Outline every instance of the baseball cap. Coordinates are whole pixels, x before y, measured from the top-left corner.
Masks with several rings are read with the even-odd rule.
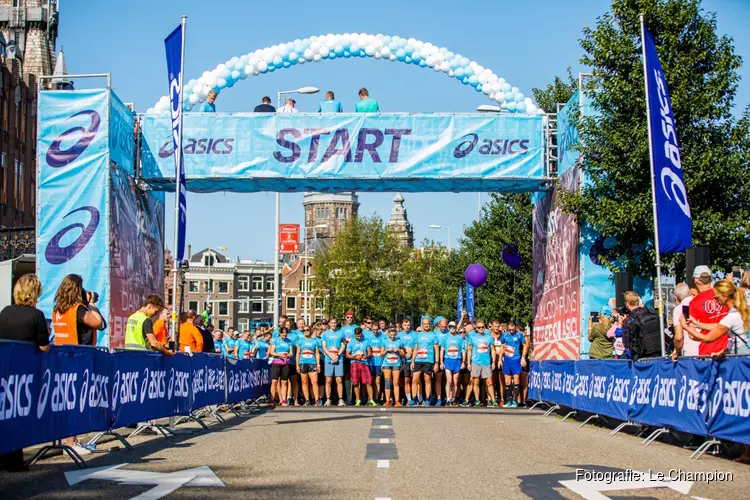
[[[450,321],[448,324],[449,327],[455,327],[457,326],[455,321]]]
[[[712,273],[711,269],[706,265],[699,265],[694,268],[693,274],[693,278],[699,278],[704,274],[711,275]]]
[[[346,316],[354,316],[354,313],[351,311],[347,311],[345,315]]]

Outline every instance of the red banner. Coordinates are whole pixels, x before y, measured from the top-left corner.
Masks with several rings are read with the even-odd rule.
[[[279,224],[279,250],[280,254],[295,254],[299,252],[299,234],[300,226],[297,224]]]

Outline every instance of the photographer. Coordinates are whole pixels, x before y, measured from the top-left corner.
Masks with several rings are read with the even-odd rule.
[[[81,275],[69,274],[63,280],[56,294],[52,320],[56,345],[96,345],[96,336],[95,331],[106,329],[106,323],[94,304],[98,299],[98,294],[84,289]]]
[[[612,321],[610,317],[611,309],[605,306],[599,313],[592,313],[589,322],[589,331],[588,338],[591,343],[589,353],[590,359],[614,359],[613,348],[613,343],[607,334],[612,325]]]

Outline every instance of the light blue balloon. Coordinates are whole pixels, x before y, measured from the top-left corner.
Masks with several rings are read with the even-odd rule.
[[[410,56],[406,56],[404,59],[404,62],[408,64],[412,63],[413,61],[413,60]]]
[[[514,95],[514,101],[518,103],[523,102],[524,96],[522,93],[519,92]]]
[[[335,54],[339,56],[343,55],[344,51],[344,49],[343,45],[339,44],[335,46],[334,50]]]
[[[330,52],[327,57],[332,60],[337,58],[338,57],[336,53],[334,52]],[[324,58],[326,57],[325,55]]]
[[[515,102],[512,101],[507,103],[507,109],[512,112],[516,111],[517,105]]]
[[[281,66],[283,62],[283,60],[281,57],[277,56],[275,57],[274,57],[272,62],[274,66]]]
[[[512,102],[514,101],[514,97],[513,93],[508,91],[509,92],[505,92],[505,98],[507,102]]]
[[[516,106],[517,111],[522,112],[526,111],[526,103],[524,102],[518,102]]]
[[[335,54],[329,51],[329,52],[326,53],[321,55],[322,58],[325,59],[329,58],[332,54],[335,58]]]
[[[468,76],[464,76],[461,81],[462,81],[463,84],[468,85],[470,82],[470,78]]]
[[[290,50],[289,49],[286,45],[284,45],[280,47],[280,56],[283,58],[285,58],[288,54]]]
[[[511,86],[508,82],[502,84],[501,88],[504,93],[508,93],[510,92],[512,87]],[[506,94],[506,98],[509,99],[507,96]]]
[[[462,57],[460,61],[460,65],[466,67],[469,65],[470,61],[468,58],[464,57]]]
[[[458,58],[454,58],[449,61],[450,68],[455,71],[459,66],[460,60],[456,59]]]
[[[469,78],[469,83],[472,83],[470,84],[475,85],[479,83],[478,81],[478,77],[475,75],[471,75]]]
[[[385,35],[382,40],[384,44],[384,45],[388,45],[392,40],[392,37],[389,35]]]
[[[352,54],[347,50],[345,50],[343,54],[344,57],[346,58],[350,58]]]
[[[230,75],[232,79],[233,80],[235,81],[240,79],[241,74],[240,71],[236,70],[235,70],[233,71],[232,71],[231,75]]]
[[[233,87],[235,83],[235,80],[228,80],[226,84],[226,87],[229,88]]]
[[[359,54],[360,57],[367,57],[366,51],[364,49],[360,49]]]
[[[450,60],[454,58],[455,56],[455,54],[453,52],[449,51],[445,53],[445,60]]]
[[[284,61],[283,64],[283,68],[289,68],[292,64],[292,63],[288,61]]]
[[[388,43],[388,47],[390,48],[392,52],[395,52],[398,48],[398,44],[396,41],[392,40],[392,41]]]
[[[423,68],[427,66],[426,61],[423,59],[421,59],[418,64],[419,66]]]
[[[297,52],[295,51],[291,52],[290,52],[288,56],[288,60],[293,63],[294,63],[298,60],[299,56]]]
[[[458,67],[454,72],[455,77],[460,79],[461,78],[464,76],[465,72],[463,67]]]
[[[474,73],[474,68],[473,68],[470,66],[465,66],[464,69],[464,74],[469,75],[473,75]]]
[[[406,43],[408,44],[404,47],[404,51],[408,54],[412,54],[413,53],[415,49],[413,45]]]
[[[404,61],[406,54],[405,50],[400,48],[400,49],[397,50],[395,56],[396,54],[397,59],[401,61]]]
[[[269,65],[268,70],[268,72],[273,72],[277,69],[275,65]]]

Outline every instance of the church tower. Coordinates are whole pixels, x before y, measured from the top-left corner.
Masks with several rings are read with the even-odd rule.
[[[302,241],[311,241],[316,237],[325,241],[328,246],[333,243],[333,239],[341,232],[347,220],[351,220],[357,216],[359,205],[358,196],[355,192],[333,193],[305,192],[303,204],[305,215],[305,225],[308,234],[300,236]]]
[[[393,200],[394,202],[394,207],[392,208],[391,217],[388,223],[389,230],[393,232],[402,245],[413,248],[414,244],[413,231],[413,226],[409,223],[404,203],[404,198],[401,193],[397,193]]]
[[[0,32],[3,36],[6,47],[7,61],[18,60],[20,64],[22,78],[28,83],[30,73],[36,76],[51,75],[55,66],[55,59],[56,43],[58,32],[58,0],[0,0]]]

